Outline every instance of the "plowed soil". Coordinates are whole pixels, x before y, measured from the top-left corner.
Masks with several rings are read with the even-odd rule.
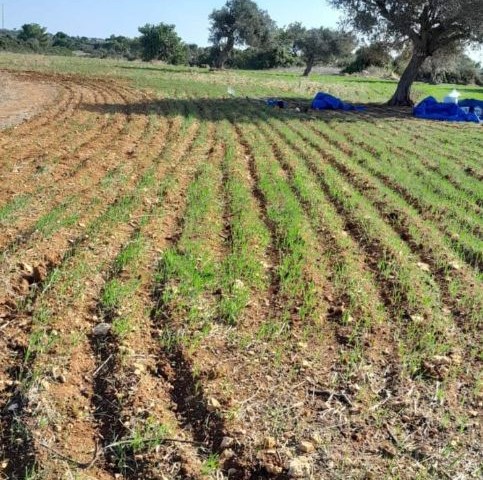
[[[482,139],[477,126],[449,128],[421,121],[416,127],[407,112],[371,107],[365,113],[341,114],[268,109],[257,100],[203,97],[177,98],[140,90],[119,79],[31,72],[0,73],[0,219],[0,479],[265,479],[476,478],[481,471],[481,277]],[[465,158],[458,154],[457,134],[464,138]]]

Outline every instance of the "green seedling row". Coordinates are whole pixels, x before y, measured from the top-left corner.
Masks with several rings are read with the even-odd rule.
[[[259,289],[267,290],[267,273],[263,265],[266,253],[270,240],[270,234],[260,217],[254,197],[247,179],[247,162],[243,157],[243,152],[238,149],[235,139],[235,134],[227,121],[220,124],[221,135],[225,143],[225,153],[222,166],[224,174],[224,187],[229,219],[229,236],[230,250],[222,265],[222,277],[221,281],[223,296],[220,302],[220,317],[230,324],[236,324],[252,295]]]
[[[243,129],[242,136],[249,146],[256,170],[258,186],[264,197],[266,204],[268,218],[273,224],[275,232],[275,246],[278,252],[277,278],[283,301],[283,311],[282,318],[296,308],[301,319],[311,318],[320,307],[318,303],[323,303],[322,299],[316,295],[317,290],[323,288],[327,274],[323,257],[315,240],[315,236],[300,204],[289,185],[282,169],[276,160],[273,152],[255,126],[247,126]]]
[[[402,360],[410,373],[415,374],[420,372],[425,359],[448,352],[451,347],[449,329],[451,322],[442,311],[441,294],[432,277],[418,268],[416,259],[405,242],[381,219],[378,213],[367,199],[348,184],[336,169],[323,161],[317,151],[307,146],[300,136],[281,122],[277,125],[273,120],[274,125],[279,129],[281,137],[290,145],[305,152],[307,164],[318,175],[319,181],[327,194],[345,216],[349,225],[353,223],[359,242],[368,249],[373,249],[377,259],[377,273],[382,282],[387,282],[385,289],[392,305],[393,319],[403,326],[401,342]]]

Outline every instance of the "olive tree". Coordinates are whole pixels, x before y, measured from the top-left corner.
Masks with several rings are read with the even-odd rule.
[[[212,12],[209,18],[211,22],[210,35],[210,41],[213,43],[216,54],[215,59],[215,66],[222,69],[232,54],[236,45],[243,46],[260,47],[269,40],[271,33],[275,27],[273,20],[269,17],[268,13],[260,9],[254,1],[250,0],[230,0],[221,8]]]
[[[476,42],[481,43],[483,38],[483,0],[329,0],[330,4],[345,11],[347,21],[353,25],[360,33],[382,36],[394,41],[409,41],[412,49],[409,62],[401,77],[395,93],[389,101],[389,105],[412,105],[410,95],[411,87],[424,61],[440,50],[455,44],[469,42]]]
[[[300,53],[306,65],[303,76],[308,76],[316,63],[327,63],[336,58],[350,54],[356,44],[355,37],[349,33],[340,32],[322,27],[299,32],[299,36],[295,39],[294,46]]]
[[[155,25],[147,24],[137,30],[142,34],[139,40],[142,48],[142,57],[144,61],[157,60],[161,60],[171,64],[178,64],[183,63],[186,59],[187,53],[187,49],[175,30],[175,26],[162,23]]]

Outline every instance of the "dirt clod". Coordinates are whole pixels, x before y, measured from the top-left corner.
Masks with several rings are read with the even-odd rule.
[[[289,462],[288,471],[288,475],[293,478],[307,478],[311,473],[312,468],[311,463],[309,459],[305,457],[298,457],[293,459]]]
[[[220,445],[220,449],[226,449],[232,447],[235,442],[233,438],[229,437],[224,437]]]
[[[303,453],[312,453],[315,451],[315,447],[314,446],[311,442],[307,441],[301,441],[299,445],[299,450]]]
[[[268,449],[272,449],[276,447],[277,443],[276,439],[270,436],[268,436],[264,438],[262,444],[263,448]]]
[[[216,398],[212,397],[208,399],[207,406],[207,410],[210,412],[215,412],[220,410],[221,409],[221,405],[219,401]]]
[[[94,336],[99,336],[97,337],[105,336],[108,334],[111,329],[112,328],[110,324],[106,323],[100,323],[93,328],[92,332]]]

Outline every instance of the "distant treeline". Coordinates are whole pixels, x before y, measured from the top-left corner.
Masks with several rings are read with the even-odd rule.
[[[136,59],[141,58],[141,47],[138,38],[133,39],[122,36],[113,35],[106,39],[75,36],[70,36],[62,32],[51,34],[47,32],[45,28],[35,24],[26,24],[19,30],[0,30],[0,50],[21,53],[35,53],[61,55],[71,55],[75,54],[100,58],[119,58]]]
[[[379,42],[357,48],[356,38],[351,34],[322,27],[317,29],[305,29],[299,22],[279,29],[271,19],[267,19],[263,11],[250,12],[252,16],[245,26],[238,24],[234,36],[239,39],[242,31],[246,38],[244,42],[231,42],[222,9],[214,11],[210,18],[212,23],[210,40],[214,45],[206,47],[186,43],[176,34],[175,26],[162,23],[139,27],[140,36],[135,38],[112,35],[106,39],[74,36],[61,32],[51,34],[43,27],[37,24],[25,24],[18,30],[0,30],[0,50],[23,53],[36,53],[58,55],[69,55],[151,61],[160,60],[170,64],[197,67],[210,67],[255,70],[290,67],[304,68],[304,75],[309,75],[314,65],[328,65],[340,68],[343,74],[366,73],[382,76],[400,75],[409,61],[411,51],[403,48],[396,57],[390,45]],[[482,67],[466,55],[462,46],[443,51],[426,60],[418,74],[418,80],[433,83],[483,84]],[[263,28],[254,24],[253,17],[258,15]],[[255,25],[255,33],[246,29]],[[223,42],[220,35],[225,35]],[[227,45],[231,47],[227,52]]]

